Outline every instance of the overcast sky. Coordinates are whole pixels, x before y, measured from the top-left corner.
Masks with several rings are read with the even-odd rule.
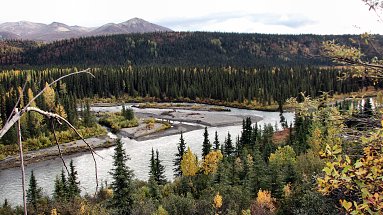
[[[110,22],[117,23],[136,17],[179,31],[207,31],[234,32],[296,34],[304,33],[331,34],[361,33],[366,32],[383,34],[383,23],[377,22],[378,17],[365,6],[362,0],[194,0],[190,1],[176,0],[56,0],[2,0],[0,12],[0,23],[20,21],[24,20],[48,24],[55,21],[71,25],[77,25],[91,27],[99,26]]]

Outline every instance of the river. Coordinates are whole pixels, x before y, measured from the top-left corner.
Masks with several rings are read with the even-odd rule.
[[[165,175],[168,180],[173,180],[173,161],[180,135],[179,134],[143,141],[137,141],[127,138],[122,138],[125,150],[131,159],[126,163],[134,172],[135,178],[142,180],[148,180],[149,162],[151,149],[158,149],[160,154],[160,159],[165,167]],[[39,186],[43,188],[44,194],[49,195],[53,194],[55,176],[60,174],[63,167],[62,160],[59,158],[54,159],[31,164],[26,167],[26,182],[28,185],[31,170],[33,170]],[[94,193],[96,186],[94,165],[92,157],[89,153],[78,153],[66,156],[64,158],[68,165],[71,159],[72,159],[77,171],[82,191],[82,194],[89,193]],[[22,204],[21,174],[19,168],[13,168],[0,171],[0,204],[6,199],[13,205],[18,205]],[[98,173],[99,181],[107,182],[111,182],[111,177],[109,173],[112,167],[113,159],[114,147],[97,150],[97,152],[101,157],[96,157],[98,168]],[[230,115],[251,116],[259,116],[264,119],[257,124],[261,125],[270,123],[275,126],[276,121],[279,125],[279,112],[269,112],[229,108],[231,112],[217,112],[217,117],[221,117],[226,114]],[[203,135],[203,128],[185,133],[184,136],[185,141],[192,151],[200,157],[202,149]],[[212,143],[214,139],[214,133],[217,131],[220,143],[222,144],[229,131],[234,140],[241,131],[241,125],[234,126],[212,127],[208,127],[209,138]],[[121,110],[121,106],[115,106],[113,107],[92,107],[92,111],[106,111],[113,112]],[[139,109],[133,108],[135,112],[154,113],[159,113],[168,110],[158,109]],[[294,113],[285,113],[284,115],[288,123],[293,122]],[[199,111],[181,110],[187,112],[197,112]]]

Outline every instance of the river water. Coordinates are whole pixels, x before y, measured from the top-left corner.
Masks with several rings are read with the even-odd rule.
[[[179,134],[143,141],[137,141],[127,138],[122,138],[125,150],[131,159],[126,163],[134,172],[135,178],[142,180],[148,180],[150,152],[153,147],[154,150],[158,149],[160,154],[160,159],[165,167],[165,175],[168,180],[173,180],[173,161],[180,135]],[[31,164],[26,167],[26,182],[28,185],[31,170],[33,170],[39,186],[43,188],[43,194],[52,195],[54,187],[54,182],[56,175],[60,174],[63,167],[60,157],[53,160],[49,160]],[[71,159],[72,159],[77,171],[82,191],[82,194],[88,193],[93,194],[96,188],[94,163],[92,157],[89,153],[79,153],[63,157],[68,165]],[[18,167],[0,171],[0,204],[6,199],[13,205],[18,205],[22,204],[21,173]],[[107,182],[111,182],[111,177],[109,172],[112,168],[114,147],[97,150],[97,152],[101,157],[96,157],[98,168],[98,173],[99,181]],[[264,119],[257,124],[261,125],[271,123],[272,125],[279,124],[279,112],[269,112],[229,108],[231,112],[221,112],[217,113],[217,117],[221,117],[225,114],[247,116],[259,116]],[[202,149],[203,135],[203,125],[200,129],[184,133],[184,137],[185,141],[192,151],[200,157]],[[241,131],[241,124],[235,126],[213,127],[208,127],[209,138],[212,143],[214,139],[214,134],[217,130],[220,142],[222,144],[229,131],[234,140]],[[121,106],[115,106],[113,107],[92,107],[92,111],[103,111],[113,112],[121,110]],[[138,109],[132,108],[137,112],[141,112],[157,114],[168,110],[150,109]],[[293,121],[294,113],[285,113],[284,116],[289,123]],[[187,112],[193,112],[188,110],[181,110]]]

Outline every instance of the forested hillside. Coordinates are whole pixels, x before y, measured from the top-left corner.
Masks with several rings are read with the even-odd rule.
[[[335,40],[343,44],[358,43],[359,35],[284,35],[262,34],[224,33],[192,32],[165,32],[163,33],[129,34],[121,35],[92,37],[64,40],[41,45],[32,42],[10,41],[2,41],[6,46],[17,48],[11,55],[7,52],[1,51],[0,56],[0,65],[5,66],[38,66],[63,65],[67,66],[114,65],[155,65],[178,66],[251,66],[310,65],[330,65],[330,60],[321,57],[321,45],[324,40]],[[367,57],[376,56],[383,43],[382,36],[375,36],[375,49],[362,43],[360,45]],[[23,44],[21,48],[19,43]]]

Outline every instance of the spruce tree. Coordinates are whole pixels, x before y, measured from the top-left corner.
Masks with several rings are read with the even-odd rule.
[[[85,110],[83,112],[83,118],[84,126],[88,127],[92,127],[95,123],[95,120],[90,111],[90,107],[89,100],[86,100],[85,106]]]
[[[152,147],[151,153],[151,157],[149,167],[149,180],[151,179],[155,180],[156,174],[156,162],[154,153],[154,149]]]
[[[207,127],[205,127],[205,130],[203,135],[204,137],[202,148],[202,156],[204,157],[209,153],[211,149],[211,145],[209,140],[208,137],[209,135],[208,134]]]
[[[56,176],[55,182],[54,197],[56,201],[65,200],[67,200],[68,194],[67,181],[66,179],[64,170],[62,168],[61,174],[60,176]]]
[[[30,182],[29,183],[29,187],[27,191],[27,203],[32,205],[33,206],[36,211],[37,209],[37,204],[40,198],[41,200],[42,196],[42,188],[39,187],[37,183],[36,179],[34,175],[33,170],[31,172]]]
[[[217,131],[215,133],[215,138],[213,143],[214,147],[214,150],[219,150],[220,148],[220,143],[219,143]]]
[[[111,200],[111,204],[114,210],[115,214],[124,214],[128,215],[131,214],[133,202],[133,198],[132,195],[133,191],[133,187],[132,183],[133,173],[131,169],[125,164],[129,158],[124,149],[122,144],[121,139],[118,139],[114,152],[113,159],[113,165],[114,167],[110,173],[113,179],[112,184],[113,196]]]
[[[164,174],[165,172],[165,167],[161,164],[161,160],[159,158],[159,152],[160,151],[156,150],[156,158],[155,162],[156,168],[155,167],[156,171],[155,179],[159,185],[163,185],[166,184],[166,179]]]
[[[62,188],[60,179],[58,175],[57,174],[54,182],[54,191],[53,196],[56,201],[59,201],[57,200],[61,199],[62,195]]]
[[[181,130],[181,135],[179,145],[177,146],[177,150],[178,150],[176,154],[175,153],[174,166],[175,166],[173,170],[174,170],[174,176],[177,177],[181,176],[182,175],[181,166],[182,156],[184,155],[186,148],[186,144],[183,138],[183,134]]]
[[[159,152],[160,151],[156,150],[156,155],[154,155],[154,151],[152,147],[152,149],[150,163],[149,169],[150,167],[149,178],[149,183],[150,181],[150,180],[154,180],[157,184],[162,185],[166,183],[166,180],[164,175],[165,169],[161,162],[159,158]]]
[[[78,182],[77,175],[77,170],[76,172],[75,167],[73,164],[73,160],[71,160],[70,163],[70,174],[68,177],[68,191],[69,198],[72,198],[76,196],[79,196],[81,191],[79,187],[80,182]]]
[[[232,156],[234,153],[234,147],[232,142],[230,133],[229,132],[226,141],[225,139],[225,144],[224,149],[225,153],[224,154],[228,157]]]
[[[242,134],[239,143],[238,147],[240,150],[244,147],[251,144],[252,127],[251,126],[252,122],[250,117],[245,118],[247,119],[243,119],[242,128]]]
[[[373,114],[373,112],[371,100],[372,99],[369,98],[365,99],[365,102],[363,108],[363,115],[364,113],[367,117],[371,117]]]

